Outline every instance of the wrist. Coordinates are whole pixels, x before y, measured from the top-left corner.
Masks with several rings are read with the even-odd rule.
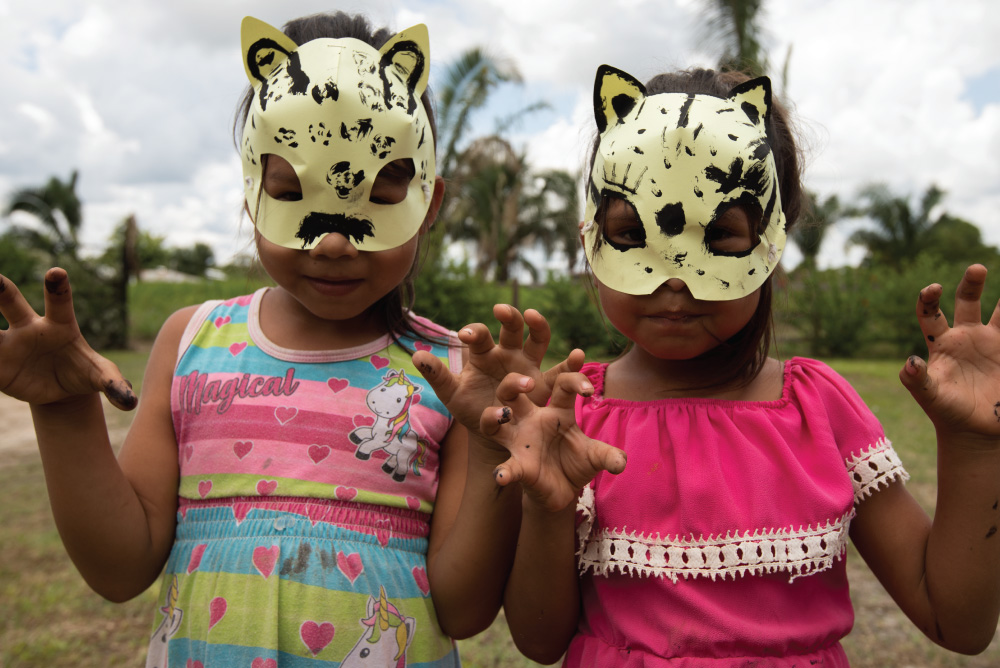
[[[71,395],[54,401],[43,403],[29,403],[32,413],[44,414],[49,413],[53,413],[65,416],[93,410],[95,404],[100,406],[101,402],[101,395],[95,391],[90,393],[84,394]],[[103,407],[101,409],[103,413]]]
[[[523,513],[526,517],[533,516],[537,518],[536,521],[560,523],[567,521],[575,523],[575,519],[578,495],[570,502],[561,508],[554,511],[545,499],[537,498],[526,489],[522,496],[522,500],[521,504]]]

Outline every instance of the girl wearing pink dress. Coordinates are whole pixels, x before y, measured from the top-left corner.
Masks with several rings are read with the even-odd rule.
[[[559,375],[549,405],[540,408],[527,397],[537,383],[512,373],[498,386],[498,406],[485,409],[480,427],[496,444],[496,482],[523,490],[520,538],[504,597],[507,620],[518,649],[536,661],[574,666],[738,667],[848,666],[840,641],[854,623],[844,559],[849,539],[908,618],[932,641],[957,652],[981,653],[996,631],[1000,598],[1000,310],[983,326],[979,309],[986,269],[973,264],[959,283],[953,325],[939,311],[940,284],[923,288],[916,303],[917,319],[929,345],[929,359],[909,358],[899,375],[937,430],[939,497],[932,521],[903,486],[908,476],[878,420],[846,381],[822,362],[797,357],[781,363],[770,356],[772,275],[800,207],[799,165],[785,110],[772,99],[769,80],[701,70],[659,76],[644,85],[625,73],[603,65],[598,72],[594,98],[598,130],[581,233],[604,313],[632,343],[620,358]]]

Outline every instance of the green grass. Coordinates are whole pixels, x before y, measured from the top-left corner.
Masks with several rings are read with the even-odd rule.
[[[271,284],[268,280],[249,275],[248,276],[218,281],[205,280],[188,283],[134,283],[129,290],[129,324],[131,337],[140,342],[149,342],[153,340],[168,315],[183,307],[201,303],[211,299],[226,299],[251,293],[261,286]]]
[[[0,610],[0,667],[92,667],[141,665],[156,603],[153,589],[125,604],[109,604],[88,589],[66,556],[51,518],[40,462],[35,451],[0,454],[0,483],[6,494],[0,506]],[[996,641],[979,657],[963,657],[941,650],[923,637],[900,613],[853,550],[847,559],[856,611],[856,628],[843,644],[855,668],[918,667],[994,668],[1000,664],[1000,642]],[[850,381],[877,414],[911,474],[910,490],[930,512],[934,509],[935,445],[930,423],[897,380],[897,373],[903,361],[834,361],[830,363]],[[500,617],[486,633],[458,643],[466,668],[523,668],[539,665],[520,657],[510,640],[504,621]],[[130,352],[109,355],[138,388],[146,353]],[[126,427],[131,415],[110,411],[109,426],[117,434]]]

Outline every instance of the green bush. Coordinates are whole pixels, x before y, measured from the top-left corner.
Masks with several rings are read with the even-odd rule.
[[[415,283],[416,297],[414,307],[415,312],[453,330],[457,330],[471,323],[482,322],[496,335],[498,328],[492,314],[492,307],[498,303],[510,303],[511,291],[509,287],[485,281],[473,275],[467,264],[451,264],[444,268],[428,265],[420,272]]]
[[[822,270],[805,269],[792,275],[789,284],[789,323],[807,342],[808,354],[814,356],[857,357],[866,343],[871,310],[869,298],[873,291],[873,281],[869,272],[848,267]]]
[[[537,305],[532,305],[547,318],[552,332],[551,352],[562,357],[574,348],[582,348],[587,354],[587,358],[606,358],[622,351],[627,341],[603,316],[597,304],[596,293],[589,287],[587,276],[555,276],[550,274],[544,286],[538,289]]]

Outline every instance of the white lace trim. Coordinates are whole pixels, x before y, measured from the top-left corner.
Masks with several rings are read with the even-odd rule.
[[[907,481],[910,477],[888,439],[882,438],[866,451],[847,459],[845,463],[853,484],[854,492],[854,503],[858,504],[869,496],[879,488],[887,486],[896,480]]]
[[[578,568],[582,574],[591,568],[596,575],[607,575],[616,571],[623,574],[666,577],[675,582],[680,578],[706,576],[711,578],[752,574],[788,572],[791,580],[825,570],[844,555],[847,546],[850,523],[856,513],[853,508],[837,520],[816,526],[782,528],[730,533],[706,538],[649,536],[641,533],[605,528],[594,533],[595,499],[593,488],[589,485],[584,488],[576,506],[581,518],[577,528]],[[855,505],[894,480],[908,480],[909,476],[888,440],[883,438],[860,454],[844,461],[853,483]]]
[[[795,530],[787,528],[705,538],[656,537],[605,528],[592,535],[594,492],[588,485],[577,504],[584,518],[577,530],[579,539],[578,566],[581,574],[591,568],[596,575],[607,575],[616,571],[623,574],[666,577],[675,582],[680,578],[741,576],[749,573],[755,575],[782,571],[790,573],[789,581],[831,568],[834,560],[842,557],[847,547],[850,521],[854,516],[853,509],[834,522]]]

